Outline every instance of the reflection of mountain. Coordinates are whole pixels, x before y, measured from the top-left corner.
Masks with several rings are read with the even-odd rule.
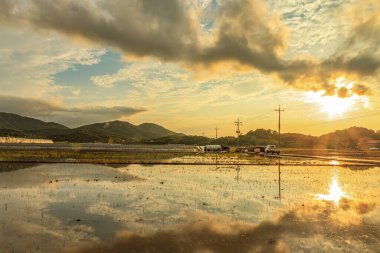
[[[346,165],[342,167],[347,168],[348,168],[348,169],[356,171],[359,170],[366,170],[374,168],[379,167],[378,165]]]

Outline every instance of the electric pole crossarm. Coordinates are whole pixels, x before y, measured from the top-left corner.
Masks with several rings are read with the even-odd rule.
[[[218,137],[218,131],[219,129],[216,125],[215,132],[216,130],[215,135],[215,139],[219,138]]]
[[[281,109],[281,108],[280,104],[277,110],[276,108],[275,111],[277,111],[279,113],[278,124],[278,148],[280,149],[281,132],[281,112],[284,112],[284,109]]]
[[[237,146],[239,146],[239,137],[241,133],[240,131],[240,127],[242,124],[242,123],[239,119],[238,117],[238,120],[233,123],[237,126],[236,135],[237,133]]]

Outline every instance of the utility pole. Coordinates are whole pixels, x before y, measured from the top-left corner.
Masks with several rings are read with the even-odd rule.
[[[216,126],[215,130],[216,132],[215,139],[218,139],[218,132],[219,128]]]
[[[237,126],[236,134],[237,132],[237,145],[239,148],[239,141],[240,131],[240,127],[242,124],[242,123],[239,119],[238,117],[238,120],[233,123]]]
[[[279,200],[281,203],[281,161],[279,157],[278,162],[278,194]]]
[[[276,108],[275,111],[278,111],[279,115],[278,118],[279,116],[278,121],[278,147],[280,150],[280,140],[281,136],[280,138],[281,134],[281,112],[284,112],[284,109],[281,109],[281,108],[280,104],[277,110]]]
[[[205,137],[205,133],[203,132],[202,131],[202,136]]]

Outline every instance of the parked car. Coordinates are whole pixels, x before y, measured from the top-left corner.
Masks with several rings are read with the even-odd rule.
[[[265,154],[280,154],[280,150],[275,146],[277,145],[267,145],[265,148]]]
[[[235,153],[247,153],[248,149],[247,151],[247,148],[243,147],[238,147],[235,149]]]
[[[259,154],[261,155],[265,154],[265,152],[266,146],[255,146],[254,148],[254,152],[255,154]]]
[[[230,152],[230,147],[226,146],[222,146],[222,148],[221,146],[222,152],[226,152],[226,153]]]

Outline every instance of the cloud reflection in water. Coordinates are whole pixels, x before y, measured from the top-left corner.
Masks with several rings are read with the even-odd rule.
[[[364,214],[371,214],[375,207],[374,203],[360,202],[342,198],[338,206],[332,205],[328,202],[317,202],[288,211],[275,220],[264,221],[257,224],[233,220],[229,218],[202,213],[194,213],[190,222],[177,225],[175,229],[163,230],[147,234],[135,233],[125,230],[119,231],[117,236],[113,242],[106,242],[72,248],[67,248],[62,252],[69,253],[142,252],[193,253],[249,253],[253,252],[270,253],[305,252],[305,251],[318,252],[376,252],[379,243],[380,231],[378,224],[372,224],[362,218]]]
[[[93,165],[52,164],[1,173],[0,186],[0,238],[0,252],[13,252],[60,252],[63,247],[66,252],[204,252],[309,252],[375,252],[379,245],[380,212],[376,206],[379,202],[380,190],[378,183],[380,168],[355,171],[339,167],[282,166],[281,170],[282,202],[278,198],[278,168],[274,166],[240,166],[238,181],[236,168],[219,166],[217,170],[212,166],[169,166],[159,165],[146,167],[138,165],[116,168]],[[319,194],[326,197],[325,201],[314,197]]]

